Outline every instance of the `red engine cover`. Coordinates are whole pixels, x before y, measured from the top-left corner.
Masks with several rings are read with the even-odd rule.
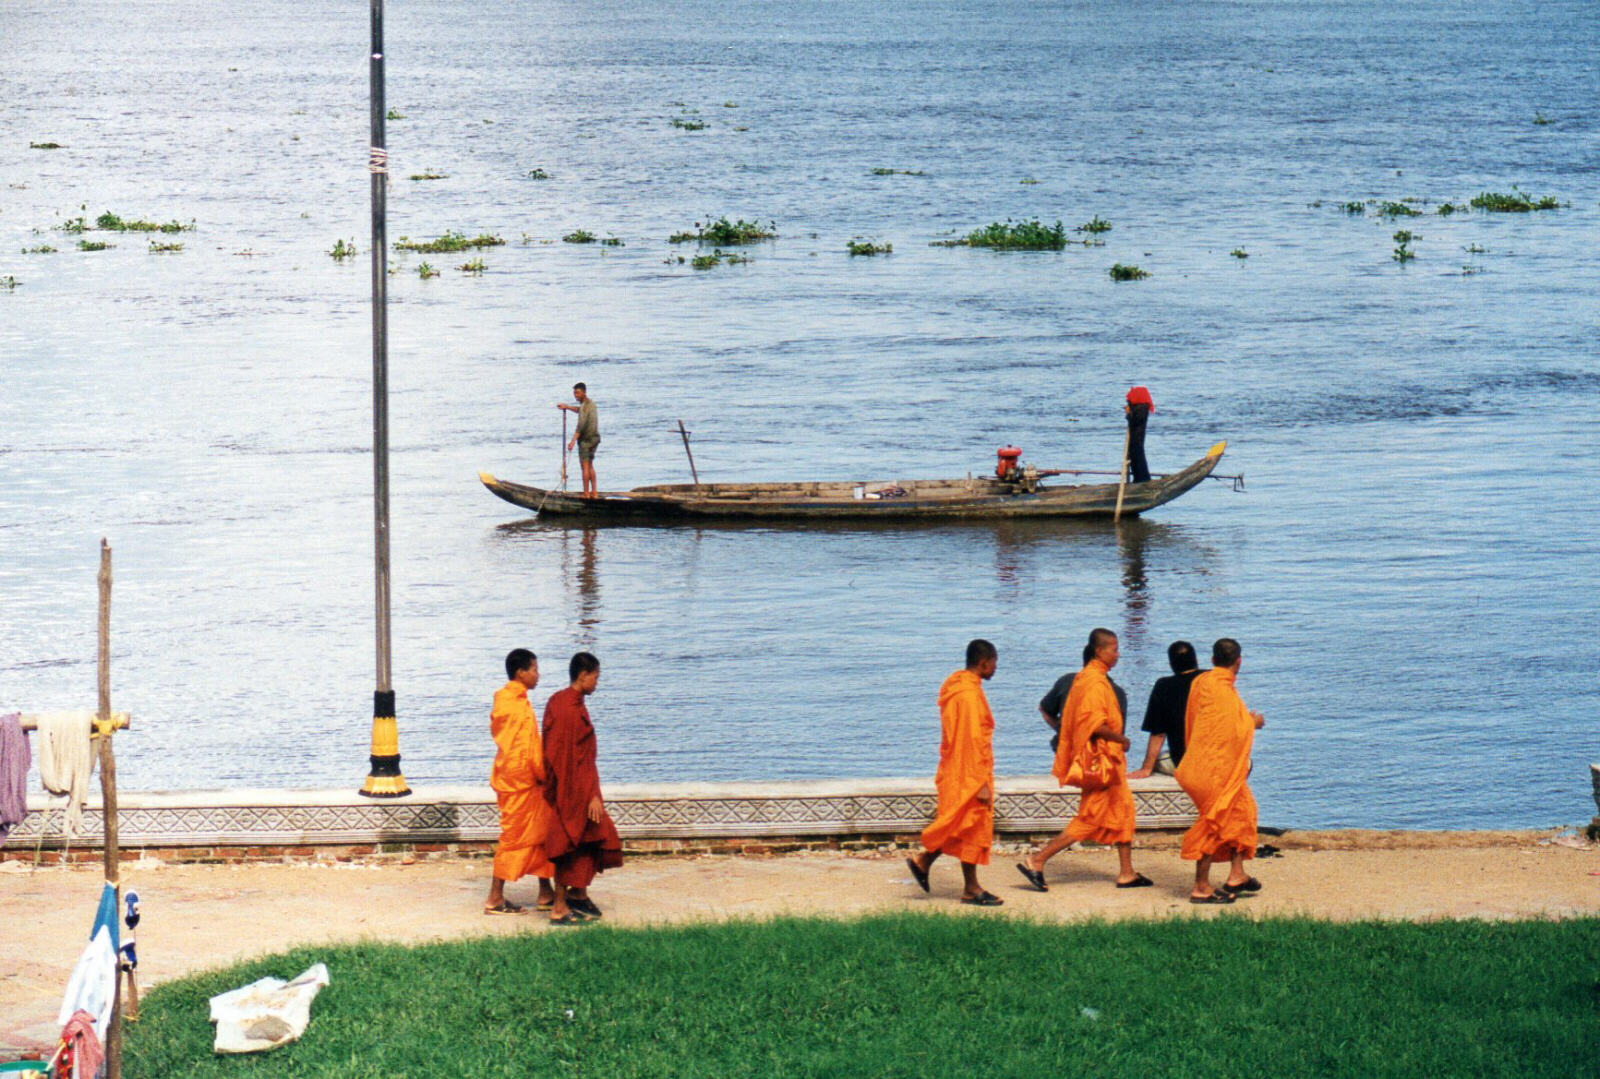
[[[1016,470],[1023,451],[1019,447],[1007,446],[996,449],[998,459],[995,471],[998,478],[1003,479]]]

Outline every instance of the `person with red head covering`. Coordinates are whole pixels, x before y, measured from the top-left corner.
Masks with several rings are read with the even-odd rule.
[[[1145,386],[1134,386],[1127,394],[1125,408],[1128,427],[1128,449],[1127,462],[1130,472],[1129,481],[1137,483],[1148,482],[1151,478],[1145,454],[1144,443],[1147,422],[1149,417],[1155,410],[1153,399]]]

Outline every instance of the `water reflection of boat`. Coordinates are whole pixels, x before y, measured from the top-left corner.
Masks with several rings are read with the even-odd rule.
[[[1039,477],[1062,473],[1017,471],[1006,478],[987,476],[948,480],[904,480],[861,482],[715,483],[646,486],[586,499],[574,493],[525,486],[479,472],[480,481],[496,496],[545,517],[568,516],[594,523],[677,522],[699,519],[766,521],[802,519],[849,522],[892,519],[976,519],[1054,517],[1110,517],[1118,510],[1118,483],[1093,483],[1052,486],[1039,482]],[[1133,517],[1178,498],[1210,476],[1225,450],[1226,442],[1216,444],[1201,458],[1181,471],[1128,485],[1121,492],[1121,513]]]

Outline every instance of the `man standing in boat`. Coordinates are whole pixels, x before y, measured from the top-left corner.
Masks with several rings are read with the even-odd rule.
[[[1153,399],[1145,386],[1134,386],[1127,394],[1125,408],[1128,430],[1128,448],[1126,465],[1129,482],[1142,483],[1150,481],[1151,477],[1146,458],[1144,445],[1147,421],[1154,408]]]
[[[577,446],[582,480],[582,495],[586,498],[597,498],[598,494],[594,456],[601,439],[595,403],[588,397],[586,383],[580,382],[574,385],[573,394],[577,404],[557,403],[560,410],[577,413],[576,430],[567,445],[568,451]]]

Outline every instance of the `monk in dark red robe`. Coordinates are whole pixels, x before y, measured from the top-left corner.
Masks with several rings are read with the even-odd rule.
[[[544,842],[544,853],[555,869],[555,898],[551,913],[551,924],[571,925],[599,918],[602,913],[589,897],[587,888],[597,873],[623,865],[620,837],[604,807],[598,773],[596,739],[585,701],[597,688],[600,664],[592,654],[580,651],[569,663],[570,686],[554,694],[547,703],[543,719],[544,797],[552,810]]]

